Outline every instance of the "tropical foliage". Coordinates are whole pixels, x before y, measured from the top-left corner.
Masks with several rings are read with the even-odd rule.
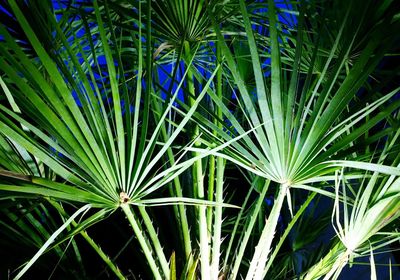
[[[374,255],[398,247],[399,238],[397,219],[400,215],[400,87],[398,80],[400,13],[392,0],[381,1],[167,0],[23,1],[1,1],[0,50],[0,210],[2,276],[14,279],[35,277],[61,279],[337,279],[346,265],[356,266],[359,257],[370,256],[371,279],[378,279]]]

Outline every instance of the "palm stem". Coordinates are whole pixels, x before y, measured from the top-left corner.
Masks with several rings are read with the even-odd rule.
[[[230,279],[236,279],[238,274],[239,268],[242,263],[242,259],[244,255],[246,247],[252,232],[258,216],[258,214],[262,208],[263,202],[264,204],[264,199],[269,186],[270,182],[269,180],[266,180],[263,187],[259,197],[253,210],[251,216],[250,220],[247,226],[244,230],[245,232],[243,237],[240,241],[240,246],[235,257],[234,265],[232,271],[230,275]],[[247,200],[249,198],[246,198],[246,202]],[[241,217],[239,216],[238,220]],[[250,196],[250,191],[249,194]]]
[[[163,279],[160,273],[159,268],[153,256],[151,248],[147,242],[145,237],[142,232],[131,209],[129,204],[125,203],[121,203],[121,207],[129,221],[138,240],[144,253],[154,277],[154,279],[159,280]]]
[[[198,213],[199,224],[200,246],[201,271],[201,276],[203,280],[209,279],[210,268],[209,261],[209,240],[207,227],[206,210],[207,206],[199,206]],[[198,191],[198,198],[203,200],[204,196],[204,189],[202,181],[202,174],[201,159],[199,165],[198,161],[195,167],[197,172],[196,177],[197,177]]]
[[[264,268],[264,273],[264,278],[269,269],[273,264],[274,260],[278,253],[285,240],[300,217],[304,212],[310,204],[317,194],[317,193],[313,192],[315,193],[311,193],[307,199],[300,208],[289,223],[281,237],[279,242],[274,249],[268,261],[265,270]]]
[[[148,214],[144,206],[138,206],[139,210],[141,214],[145,225],[148,231],[157,256],[160,263],[165,277],[169,277],[170,273],[169,265],[159,240],[158,235]]]
[[[186,209],[185,205],[180,204],[176,206],[177,210],[178,211],[174,211],[177,220],[182,228],[181,232],[183,239],[185,255],[185,258],[188,260],[192,251],[189,226],[187,218]],[[182,188],[181,183],[179,177],[174,177],[173,183],[174,189],[172,190],[177,197],[183,197]],[[172,167],[175,163],[175,159],[174,154],[170,146],[166,152],[170,165]],[[168,137],[169,137],[164,124],[161,128],[161,135],[164,141],[167,141]],[[154,100],[154,107],[158,115],[161,115],[161,107],[160,103]]]
[[[212,250],[211,273],[211,278],[217,280],[219,275],[219,267],[221,240],[222,218],[222,206],[216,206],[215,208],[213,233]],[[225,164],[225,160],[219,156],[216,161],[216,182],[215,199],[216,203],[223,203],[223,189]],[[216,75],[216,93],[218,97],[221,101],[223,97],[222,88],[222,68],[219,69]],[[222,109],[218,106],[216,106],[216,114],[218,119],[216,120],[218,128],[222,129],[223,127],[222,123],[219,121],[223,119]],[[217,42],[217,63],[219,63],[222,58],[221,48]],[[216,136],[218,132],[214,131],[214,135]]]
[[[202,279],[209,279],[210,270],[209,257],[209,237],[207,225],[207,220],[206,213],[207,207],[200,205],[197,212],[198,218],[199,229],[200,249],[201,271],[201,275]],[[200,159],[195,161],[193,165],[193,174],[194,192],[197,196],[198,199],[204,199],[205,197],[204,184],[203,177],[202,160]],[[193,71],[189,68],[192,66],[188,65],[186,66],[189,67],[187,77],[189,96],[189,104],[191,107],[194,106],[195,99],[194,76]],[[189,44],[186,40],[184,43],[185,54],[187,61],[190,61],[192,56]],[[199,132],[199,127],[195,124],[193,130],[191,134],[193,140],[198,136]],[[194,152],[194,157],[199,156],[199,152]],[[195,146],[199,145],[195,142]]]
[[[208,182],[208,189],[207,194],[208,192],[208,198],[209,202],[214,200],[215,182],[215,176],[216,160],[215,156],[209,156],[208,175],[209,173]],[[209,232],[213,231],[212,230],[213,212],[214,209],[212,207],[208,207],[207,210],[207,227]]]
[[[254,279],[257,280],[261,280],[263,275],[264,268],[270,251],[276,228],[284,200],[286,196],[287,191],[289,187],[287,184],[282,184],[273,206],[270,214],[266,222],[264,227],[260,238],[258,243],[246,277],[246,280]]]
[[[91,237],[88,235],[86,231],[79,232],[82,236],[88,243],[96,252],[107,265],[116,276],[119,279],[126,279],[125,277],[114,263],[114,262],[110,260],[110,259]]]
[[[220,255],[221,239],[222,217],[222,206],[217,205],[219,206],[215,206],[214,223],[213,231],[212,254],[211,274],[212,278],[217,280],[219,275],[219,263]],[[224,176],[225,162],[223,158],[217,157],[217,167],[216,186],[215,203],[223,203],[223,184]]]

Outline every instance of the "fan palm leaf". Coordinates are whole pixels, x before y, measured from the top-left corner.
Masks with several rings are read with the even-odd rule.
[[[286,195],[290,206],[289,188],[294,187],[311,178],[323,180],[323,175],[329,173],[341,166],[346,166],[370,170],[383,171],[388,174],[399,175],[399,169],[366,163],[342,160],[338,161],[333,160],[338,151],[348,149],[350,144],[381,121],[388,117],[399,108],[400,103],[394,99],[386,107],[385,113],[374,114],[378,108],[398,94],[398,89],[388,92],[358,113],[344,113],[386,52],[394,42],[395,38],[389,30],[395,30],[398,24],[390,10],[386,10],[388,18],[382,21],[378,21],[371,31],[362,35],[370,38],[358,58],[350,68],[344,80],[339,78],[344,69],[344,64],[354,46],[354,40],[359,34],[366,13],[370,14],[372,7],[354,16],[354,6],[347,7],[345,17],[337,31],[335,41],[324,62],[324,67],[320,75],[315,75],[310,70],[305,77],[299,70],[300,58],[303,54],[303,28],[305,19],[306,7],[299,11],[300,20],[297,32],[295,62],[290,72],[291,78],[287,81],[283,80],[284,71],[281,66],[280,40],[275,5],[273,1],[268,2],[270,36],[271,69],[270,86],[267,86],[263,73],[255,39],[244,1],[240,1],[240,5],[251,53],[256,84],[256,100],[252,99],[248,89],[241,78],[235,60],[226,44],[221,45],[230,72],[233,76],[237,90],[238,105],[242,110],[247,127],[255,128],[253,137],[244,137],[242,143],[235,143],[224,153],[219,155],[231,160],[252,172],[281,184],[271,213],[257,247],[246,279],[261,279],[270,248],[280,210]],[[213,100],[223,111],[237,133],[244,133],[244,129],[240,122],[218,97],[212,95]],[[216,22],[213,23],[219,40],[223,41],[222,34]],[[229,139],[230,135],[219,128],[218,133],[224,139]],[[354,28],[350,31],[346,24],[351,14]],[[306,79],[303,88],[299,83],[301,79]],[[312,52],[315,56],[318,44]],[[356,125],[359,129],[348,130]],[[342,44],[342,50],[337,49]],[[368,122],[364,122],[368,115]]]
[[[138,224],[138,219],[129,205],[152,205],[174,203],[202,203],[198,200],[159,199],[154,201],[145,198],[172,180],[190,166],[193,161],[181,162],[159,173],[160,161],[169,147],[188,121],[205,93],[211,81],[195,101],[191,110],[176,127],[162,148],[155,149],[161,127],[173,105],[174,97],[167,103],[152,134],[148,135],[149,110],[141,108],[140,102],[143,97],[141,82],[143,63],[141,57],[136,65],[138,73],[134,85],[136,89],[134,93],[129,90],[125,78],[124,64],[114,65],[114,59],[121,62],[112,28],[106,25],[103,18],[109,18],[108,10],[93,3],[100,35],[101,53],[106,58],[108,74],[102,74],[102,82],[100,86],[96,82],[90,65],[99,68],[99,62],[94,53],[89,58],[79,45],[71,46],[61,30],[59,24],[52,17],[52,24],[56,29],[65,51],[54,60],[54,54],[49,54],[44,48],[15,1],[10,1],[10,5],[37,55],[38,61],[30,59],[17,44],[9,32],[2,26],[1,31],[5,38],[0,51],[4,77],[2,87],[4,91],[11,94],[22,113],[14,112],[5,106],[1,105],[1,133],[36,156],[59,176],[67,182],[66,184],[31,176],[17,184],[1,184],[1,190],[5,192],[32,194],[50,197],[60,200],[86,204],[82,209],[96,207],[112,211],[120,207],[124,210],[143,248],[155,277],[161,280],[161,275],[169,275],[169,267],[152,225],[143,208],[142,217],[155,247],[156,260]],[[138,39],[139,53],[142,52],[141,39]],[[94,45],[92,37],[88,36],[89,45]],[[69,65],[64,62],[64,55],[68,55]],[[144,123],[139,124],[139,118],[143,119]],[[150,94],[151,88],[147,87],[146,91]],[[22,128],[19,124],[28,129],[29,133]],[[82,57],[84,64],[77,60]]]

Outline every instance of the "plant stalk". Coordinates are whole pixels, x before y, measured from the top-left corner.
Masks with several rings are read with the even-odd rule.
[[[218,205],[215,208],[213,233],[212,248],[211,276],[211,279],[218,280],[219,276],[219,271],[220,249],[222,240],[221,239],[222,217],[222,206]],[[225,162],[224,158],[217,157],[217,167],[216,186],[215,203],[223,203],[223,193]]]
[[[198,231],[200,242],[200,250],[201,272],[201,279],[206,280],[210,280],[210,268],[209,257],[210,253],[209,240],[209,235],[207,225],[207,219],[206,215],[207,207],[202,205],[199,205],[197,213],[198,217],[198,221],[199,231]],[[193,165],[193,174],[194,192],[197,196],[198,199],[205,199],[204,181],[203,179],[202,160],[200,159],[195,161]],[[193,107],[195,100],[194,75],[192,70],[190,69],[191,65],[187,65],[188,69],[187,76],[187,80],[189,95],[189,105]],[[186,40],[184,43],[185,58],[186,56],[187,61],[190,61],[192,56],[189,44]],[[199,134],[199,127],[196,125],[194,125],[191,135],[192,140],[196,138]],[[199,152],[194,152],[193,155],[194,157],[199,156]],[[195,146],[198,146],[198,143],[194,143]]]
[[[212,249],[211,272],[211,279],[218,280],[219,276],[220,257],[221,253],[220,250],[222,239],[221,241],[222,221],[222,207],[216,205],[214,215],[214,221],[212,243]],[[225,170],[225,160],[219,156],[216,161],[216,174],[215,199],[216,203],[223,203],[224,172]],[[216,93],[218,97],[221,101],[223,100],[222,95],[223,95],[222,88],[222,68],[219,69],[216,75]],[[223,114],[221,108],[218,106],[216,106],[216,114],[218,119],[215,121],[218,127],[222,129],[224,125],[220,122],[223,118]],[[217,63],[219,64],[222,58],[220,43],[217,43]],[[213,135],[217,136],[217,132],[215,130]]]
[[[215,176],[216,160],[215,156],[211,155],[209,156],[208,175],[208,190],[207,192],[209,201],[214,201],[215,181]],[[213,207],[208,207],[207,210],[207,224],[208,232],[212,232],[213,211]]]
[[[129,204],[125,203],[121,203],[121,207],[131,225],[136,236],[148,262],[151,270],[155,279],[157,280],[161,280],[163,279],[160,273],[159,268],[153,256],[151,247],[149,245],[146,241],[146,239],[142,232],[142,231],[139,226],[131,209]]]
[[[304,212],[310,204],[317,194],[318,193],[312,192],[307,199],[296,213],[288,225],[281,237],[280,240],[274,249],[266,265],[266,267],[264,270],[263,277],[264,279],[270,267],[272,266],[275,259],[281,247],[294,226],[300,217]]]
[[[189,226],[187,218],[186,209],[185,205],[180,204],[176,206],[177,210],[178,211],[174,211],[177,219],[182,229],[181,232],[183,238],[184,248],[186,260],[188,260],[192,251]],[[178,197],[183,197],[181,182],[180,183],[179,177],[174,177],[173,182],[174,190],[173,188],[174,194]],[[171,147],[169,147],[166,153],[171,166],[175,165],[175,158],[173,153]],[[168,138],[168,135],[165,126],[161,126],[161,135],[165,142]],[[160,116],[161,112],[160,103],[154,100],[154,108]]]
[[[165,277],[169,277],[170,276],[170,272],[169,265],[162,248],[156,231],[150,218],[144,206],[138,206],[139,210],[141,214],[145,225],[148,231],[157,256],[162,268]],[[170,278],[165,278],[168,279]]]
[[[263,276],[263,272],[271,249],[272,240],[273,240],[278,220],[287,191],[289,187],[287,184],[281,184],[278,195],[275,201],[270,214],[267,220],[258,243],[246,277],[245,279],[248,280],[254,279],[255,280],[261,280]]]
[[[126,279],[125,277],[114,263],[114,262],[110,260],[110,259],[91,237],[88,235],[86,231],[79,232],[88,243],[96,252],[107,265],[114,273],[118,279],[124,280]]]
[[[248,242],[252,232],[255,224],[258,217],[258,214],[262,208],[263,202],[264,204],[264,199],[269,186],[270,182],[269,180],[266,180],[263,187],[257,202],[255,206],[249,222],[247,226],[244,230],[245,232],[243,237],[240,241],[240,246],[237,253],[235,257],[234,265],[231,273],[229,279],[236,279],[240,266],[242,263],[242,259],[244,255],[246,248]],[[248,199],[247,197],[246,200]]]

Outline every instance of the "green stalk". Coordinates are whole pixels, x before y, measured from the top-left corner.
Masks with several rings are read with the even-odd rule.
[[[209,238],[207,228],[206,212],[207,206],[199,206],[198,213],[199,224],[200,246],[201,273],[201,279],[208,280],[210,271],[209,256]],[[198,194],[198,199],[204,199],[204,190],[202,182],[201,173],[202,170],[198,163],[196,164],[197,178],[201,178],[197,180],[199,189]]]
[[[284,200],[286,196],[287,191],[289,187],[287,184],[281,184],[278,195],[275,201],[270,214],[266,222],[258,243],[246,277],[245,279],[249,280],[253,279],[260,280],[262,279],[264,269],[270,252],[272,241],[274,237],[275,232],[278,220]]]
[[[107,265],[116,276],[119,279],[126,279],[125,277],[114,263],[104,252],[96,242],[90,237],[86,231],[81,231],[80,233],[82,236],[95,251],[100,257]],[[56,202],[52,200],[48,199],[46,200],[64,216],[67,216],[67,214],[61,206]],[[78,225],[74,220],[70,223],[75,227],[79,226]]]
[[[150,218],[146,211],[144,206],[138,206],[139,210],[141,214],[145,225],[148,231],[157,256],[160,263],[165,277],[169,277],[170,276],[170,272],[169,265],[162,248],[156,231]],[[170,278],[165,278],[168,279]]]
[[[178,211],[174,211],[176,218],[179,222],[182,229],[181,232],[183,238],[184,248],[186,260],[188,260],[192,251],[189,227],[186,212],[186,208],[184,204],[180,204],[175,207],[179,210]],[[179,177],[175,177],[173,181],[175,195],[178,197],[183,197],[182,189]],[[175,163],[175,157],[170,146],[167,150],[167,156],[170,164],[172,167]],[[168,140],[168,135],[165,126],[161,126],[161,135],[164,141]],[[158,115],[161,115],[161,111],[160,104],[157,100],[154,100],[154,107]]]
[[[126,279],[125,277],[114,263],[114,262],[110,260],[110,259],[97,244],[98,243],[94,242],[92,238],[88,235],[86,231],[79,232],[82,236],[88,243],[96,252],[107,265],[114,273],[118,279]],[[74,226],[78,225],[74,222],[76,224]]]
[[[215,206],[214,223],[213,231],[212,250],[211,276],[212,279],[218,280],[219,272],[220,249],[221,245],[221,239],[222,217],[222,206],[218,205],[219,206]],[[225,159],[218,157],[217,160],[217,167],[216,186],[216,190],[215,199],[216,203],[223,203],[223,194],[225,163]]]
[[[248,241],[253,231],[253,229],[258,217],[258,214],[263,205],[265,196],[269,186],[270,182],[269,180],[266,180],[254,209],[247,227],[245,230],[245,234],[240,242],[240,247],[235,257],[235,260],[233,268],[231,273],[229,279],[236,279],[238,274],[239,268],[242,263],[242,259],[244,255]],[[252,192],[249,192],[249,196],[250,194]]]
[[[121,207],[129,221],[138,240],[144,253],[154,277],[154,279],[158,280],[162,280],[163,279],[160,273],[159,268],[157,265],[152,253],[152,249],[151,248],[147,242],[145,237],[142,233],[142,231],[139,226],[131,209],[129,204],[125,203],[121,203]]]
[[[209,247],[209,237],[207,225],[207,219],[206,214],[207,206],[200,205],[197,212],[198,218],[199,228],[200,250],[201,272],[201,279],[208,280],[210,273],[209,254],[210,256]],[[193,165],[193,174],[194,192],[197,196],[198,199],[204,199],[205,197],[202,164],[202,160],[200,159],[195,161]],[[191,107],[194,106],[195,98],[194,77],[193,72],[190,68],[192,66],[188,64],[187,67],[189,67],[187,77],[189,96],[189,104]],[[187,61],[190,61],[192,56],[189,44],[186,40],[184,43],[185,58],[186,56]],[[199,127],[194,124],[194,128],[191,134],[192,139],[195,139],[199,134]],[[197,152],[193,152],[194,157],[201,155]],[[193,145],[197,146],[200,144],[196,143]]]
[[[219,275],[220,255],[221,239],[222,217],[222,206],[216,206],[215,208],[212,247],[211,275],[211,279],[218,280]],[[225,160],[218,156],[216,166],[216,188],[215,199],[216,203],[223,203],[223,186],[224,180]],[[219,69],[216,75],[216,93],[219,99],[222,100],[222,68]],[[224,119],[223,118],[222,109],[218,106],[216,106],[216,114],[218,119],[214,121],[216,121],[219,128],[222,130],[223,126],[220,120]],[[217,44],[217,63],[219,63],[222,58],[221,49],[218,42]],[[211,164],[209,169],[212,170],[214,176],[214,168],[211,169]],[[214,135],[216,136],[218,132],[214,131]]]
[[[227,247],[225,251],[225,255],[224,260],[222,267],[224,271],[229,267],[228,262],[231,255],[230,253],[232,249],[233,245],[234,240],[235,242],[235,237],[237,234],[240,222],[241,219],[244,213],[245,209],[246,206],[249,201],[253,188],[253,184],[250,189],[247,193],[243,203],[242,204],[241,208],[236,218],[235,223],[233,227],[230,231],[229,242]],[[235,251],[235,258],[237,262],[236,254],[237,254]]]
[[[263,278],[264,278],[269,269],[273,264],[273,262],[278,253],[286,238],[289,234],[295,224],[300,217],[307,208],[311,202],[317,194],[316,192],[312,192],[294,216],[290,222],[285,230],[285,231],[281,237],[279,242],[275,248],[268,261],[265,269],[263,274]]]
[[[214,200],[215,182],[215,175],[216,161],[215,156],[211,155],[209,156],[208,175],[209,173],[208,182],[208,198],[209,202]],[[213,211],[213,207],[208,207],[207,210],[207,226],[208,232],[212,232]]]

